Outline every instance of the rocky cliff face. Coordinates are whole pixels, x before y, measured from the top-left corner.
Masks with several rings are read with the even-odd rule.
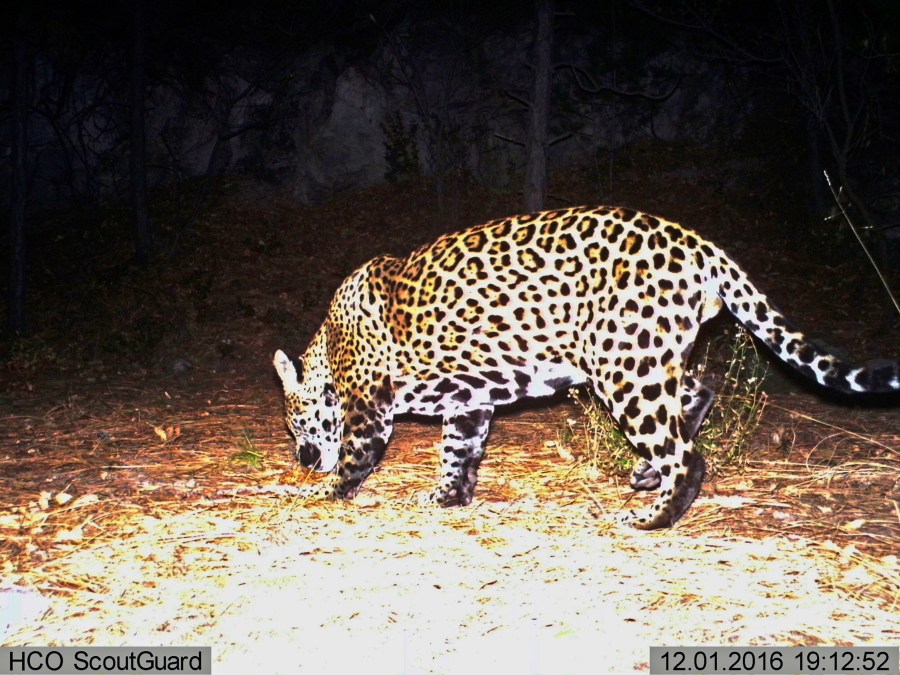
[[[151,183],[156,185],[197,176],[235,171],[288,187],[300,202],[319,202],[342,192],[415,173],[438,175],[463,172],[482,184],[501,187],[516,183],[521,172],[530,80],[531,25],[524,21],[508,28],[493,28],[474,35],[464,25],[400,25],[386,31],[368,52],[349,55],[329,46],[312,47],[274,62],[265,47],[228,54],[198,79],[168,77],[152,83],[147,100],[148,145]],[[558,64],[554,71],[550,162],[554,167],[597,162],[608,152],[636,140],[651,138],[701,141],[726,128],[732,134],[744,123],[751,104],[735,95],[734,75],[724,67],[695,56],[685,43],[675,40],[644,54],[625,41],[613,42],[609,30],[561,29],[556,39]],[[37,149],[33,195],[44,204],[63,199],[73,191],[108,193],[127,183],[127,117],[114,89],[105,86],[100,75],[83,70],[71,79],[71,95],[62,101],[56,120],[34,115],[31,141]],[[38,91],[52,91],[62,75],[48,61],[37,71]]]

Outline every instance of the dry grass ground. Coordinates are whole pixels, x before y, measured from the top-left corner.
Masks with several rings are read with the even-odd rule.
[[[172,406],[153,407],[146,392],[132,400],[113,388],[108,398],[121,406],[100,418],[90,411],[100,400],[49,412],[40,420],[20,415],[5,420],[0,489],[17,500],[0,511],[0,532],[5,537],[2,583],[36,589],[51,599],[49,611],[6,638],[4,644],[184,644],[213,645],[218,672],[318,672],[362,666],[369,672],[452,672],[461,667],[502,667],[517,672],[627,672],[644,670],[652,644],[895,644],[900,640],[898,540],[897,432],[860,437],[828,428],[814,445],[761,448],[743,474],[722,477],[705,489],[676,529],[648,534],[611,526],[610,516],[629,500],[630,491],[561,454],[554,441],[562,421],[580,411],[567,403],[524,411],[497,420],[474,505],[458,510],[416,506],[416,497],[432,485],[439,428],[413,420],[401,423],[386,461],[353,504],[311,504],[273,495],[232,491],[302,481],[307,477],[289,462],[282,429],[267,411],[277,409],[278,388],[258,384],[218,393],[215,401],[173,399]],[[834,410],[804,399],[804,415],[770,412],[760,437],[815,432],[810,412],[834,419]],[[257,469],[234,457],[247,452],[249,436],[261,462]]]
[[[636,497],[613,477],[592,474],[577,444],[560,451],[561,426],[580,412],[565,400],[516,411],[495,421],[473,506],[460,509],[420,508],[415,498],[432,487],[439,426],[416,419],[401,421],[381,469],[352,504],[315,504],[252,490],[311,479],[290,461],[277,384],[268,360],[275,347],[301,348],[337,281],[384,237],[409,246],[433,234],[414,229],[415,217],[387,192],[360,197],[368,214],[361,224],[350,206],[331,205],[324,211],[262,207],[247,198],[220,204],[192,242],[215,239],[217,249],[194,244],[190,257],[151,273],[125,271],[116,291],[103,284],[92,289],[100,318],[56,327],[49,313],[31,347],[9,363],[0,395],[0,589],[31,588],[49,599],[48,609],[0,640],[5,645],[213,645],[216,672],[453,672],[465,667],[481,672],[646,672],[649,646],[660,644],[897,644],[900,639],[900,456],[900,414],[895,406],[864,410],[828,404],[788,384],[772,395],[745,470],[726,472],[707,483],[684,519],[670,531],[641,533],[612,526],[612,515]],[[854,356],[897,355],[896,335],[880,335],[841,316],[830,334],[851,333]],[[149,351],[123,357],[122,335],[111,352],[108,337],[128,323],[166,327]],[[816,303],[799,291],[778,299],[802,325]],[[791,265],[760,266],[768,288],[781,284]],[[459,217],[478,221],[478,209],[505,211],[487,198]],[[312,219],[310,241],[297,244],[297,219]],[[71,307],[90,304],[74,292],[66,298]],[[372,237],[347,239],[352,228],[364,228]],[[171,366],[183,358],[194,366],[185,372]],[[828,309],[845,304],[835,295]]]

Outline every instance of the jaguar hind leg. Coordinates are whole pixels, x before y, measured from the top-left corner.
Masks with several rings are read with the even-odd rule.
[[[658,470],[652,466],[647,459],[639,458],[633,466],[630,481],[630,486],[635,490],[652,490],[658,488],[661,482],[661,476]]]
[[[478,409],[446,418],[443,424],[440,476],[437,489],[426,500],[445,506],[468,505],[472,501],[477,480],[477,472],[484,455],[485,443],[489,430],[493,409]]]
[[[691,376],[686,375],[682,379],[681,397],[682,411],[687,437],[692,440],[695,438],[707,416],[715,398],[715,393]]]
[[[692,377],[686,375],[683,379],[681,400],[684,406],[683,414],[689,438],[693,439],[697,435],[714,400],[714,393]],[[662,477],[660,473],[651,463],[648,458],[640,457],[634,463],[630,480],[630,486],[635,490],[651,490],[659,487]]]
[[[680,518],[695,499],[700,490],[705,473],[705,461],[700,454],[692,450],[687,450],[674,454],[659,470],[660,475],[659,496],[648,509],[641,511],[629,510],[620,517],[620,522],[642,530],[649,530],[670,527]]]
[[[619,418],[624,430],[641,456],[632,474],[631,485],[636,489],[651,489],[658,487],[660,492],[653,504],[644,512],[628,511],[620,520],[639,529],[654,529],[671,526],[680,518],[693,501],[700,489],[705,471],[705,462],[702,456],[693,449],[693,442],[714,400],[714,393],[690,376],[684,376],[677,396],[668,398],[660,405],[660,400],[654,400],[653,405],[658,406],[656,416],[638,416],[643,421],[636,427],[627,414]],[[659,410],[678,410],[678,415],[661,414]],[[637,407],[643,402],[633,402]]]

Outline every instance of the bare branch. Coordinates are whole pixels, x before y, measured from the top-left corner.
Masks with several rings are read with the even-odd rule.
[[[524,141],[521,141],[501,134],[497,132],[494,132],[494,136],[500,139],[516,145],[524,147],[526,145]]]
[[[510,98],[518,102],[527,108],[531,108],[533,104],[529,101],[509,91],[503,92]]]
[[[624,90],[609,86],[599,85],[587,71],[575,64],[557,64],[556,69],[568,69],[572,73],[578,87],[583,91],[590,94],[610,93],[621,96],[632,98],[638,98],[650,101],[664,101],[671,97],[679,86],[682,80],[681,75],[668,91],[661,94],[650,94],[644,91]]]
[[[665,15],[646,7],[641,0],[633,0],[633,6],[645,14],[665,23],[685,30],[701,32],[711,37],[734,53],[753,63],[760,64],[776,64],[781,62],[782,55],[776,52],[775,56],[766,56],[760,53],[755,53],[724,32],[716,28],[704,13],[697,12],[689,6],[681,5],[690,14],[690,20],[684,20]]]

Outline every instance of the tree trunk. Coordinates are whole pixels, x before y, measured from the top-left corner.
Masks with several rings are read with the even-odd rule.
[[[524,198],[526,210],[532,212],[544,209],[547,191],[547,167],[548,135],[552,66],[552,31],[553,11],[552,0],[536,0],[537,26],[534,45],[534,85],[531,100],[528,134],[526,140],[526,153]]]
[[[146,45],[145,0],[133,0],[133,45],[131,75],[131,138],[130,149],[131,195],[135,232],[135,258],[141,265],[149,262],[153,254],[153,235],[147,209],[146,144],[145,129],[145,67]]]
[[[24,10],[20,10],[13,42],[14,60],[14,79],[12,137],[12,156],[10,202],[11,210],[9,231],[10,241],[9,257],[8,328],[14,335],[23,335],[27,329],[27,224],[26,220],[27,178],[26,160],[29,95],[29,57],[25,25]]]

